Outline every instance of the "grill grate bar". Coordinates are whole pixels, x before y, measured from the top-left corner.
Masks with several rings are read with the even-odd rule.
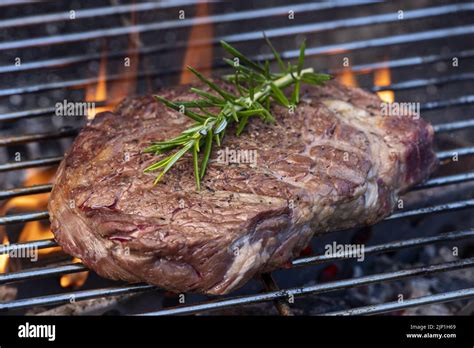
[[[107,7],[98,7],[87,9],[81,9],[75,10],[75,19],[78,20],[88,18],[109,16],[110,15],[117,15],[131,13],[135,13],[160,9],[173,8],[183,6],[195,5],[200,2],[193,0],[183,0],[177,1],[161,3],[153,2],[127,4]],[[60,12],[48,14],[35,15],[4,20],[0,20],[0,29],[39,24],[44,24],[62,21],[67,21],[71,20],[69,11],[63,11],[65,12]],[[216,0],[207,1],[205,2],[220,2]]]
[[[456,211],[474,207],[474,199],[467,200],[464,200],[417,209],[409,210],[395,213],[386,218],[385,220],[393,220],[408,217],[419,216],[436,213]],[[48,211],[40,211],[38,212],[15,214],[0,217],[0,226],[2,225],[32,221],[42,219],[48,219],[49,215]]]
[[[473,119],[459,121],[433,125],[433,128],[436,133],[440,133],[453,131],[462,130],[469,128],[474,127],[474,118],[472,118]]]
[[[410,210],[395,213],[386,218],[385,220],[391,220],[403,218],[416,216],[420,216],[435,213],[448,212],[471,208],[474,207],[474,199],[466,200],[437,205],[428,207]]]
[[[369,246],[364,249],[364,253],[367,255],[403,250],[409,248],[422,246],[437,243],[454,241],[474,237],[474,228],[469,229],[445,233],[434,236],[416,238],[400,241],[395,241],[377,245]],[[39,277],[61,275],[70,273],[68,266],[74,265],[73,270],[76,272],[83,271],[88,269],[80,263],[70,263],[65,265],[33,269],[23,272],[0,274],[0,284],[32,279]],[[318,255],[296,259],[291,261],[291,267],[299,267],[322,263],[348,259],[348,256],[332,256],[323,254],[324,255]],[[0,249],[0,255],[16,250],[31,248],[37,242],[27,242],[25,243],[7,245]],[[267,291],[273,291],[278,290],[276,285],[270,276],[262,276]],[[43,241],[46,247],[58,246],[52,239]],[[283,307],[282,311],[286,311]]]
[[[48,211],[38,211],[40,212],[35,212],[16,214],[8,215],[0,217],[0,226],[3,225],[11,224],[16,223],[21,223],[39,220],[48,219],[49,215]]]
[[[56,108],[54,107],[47,107],[49,108],[34,109],[15,112],[0,115],[0,121],[6,122],[9,121],[14,121],[28,118],[46,116],[50,115],[51,116],[55,114]],[[96,107],[101,107],[107,105],[102,101],[94,101]]]
[[[8,199],[19,196],[35,194],[44,193],[50,192],[52,189],[52,184],[43,184],[41,185],[37,185],[26,187],[17,188],[4,190],[0,191],[0,200],[7,199]]]
[[[466,81],[474,79],[474,73],[467,73],[455,75],[454,74],[438,78],[422,79],[417,79],[406,81],[400,83],[396,83],[385,86],[375,86],[370,89],[374,92],[389,90],[398,91],[404,90],[424,87],[432,85],[439,85],[456,82]]]
[[[428,31],[419,32],[408,34],[404,34],[387,37],[366,40],[349,42],[349,43],[336,44],[311,48],[307,48],[306,53],[309,56],[325,54],[336,54],[341,52],[359,50],[365,50],[371,48],[379,48],[383,47],[410,43],[424,41],[447,38],[448,37],[474,34],[474,25],[467,25],[469,26],[453,27]],[[299,54],[299,50],[294,50],[290,51],[287,51],[282,54],[282,58],[288,59],[297,58]],[[260,55],[258,59],[262,60],[267,59],[271,59],[271,55]]]
[[[321,314],[324,315],[330,316],[353,315],[372,315],[396,311],[409,308],[438,303],[443,303],[458,300],[468,299],[474,297],[474,288],[467,288],[469,289],[464,289],[437,294],[414,298],[405,300],[401,302],[396,301],[387,303],[362,307],[346,310]]]
[[[36,167],[48,166],[57,165],[62,160],[63,156],[57,156],[55,157],[51,157],[39,159],[8,163],[0,164],[0,172],[23,169],[31,168]]]
[[[8,273],[0,274],[0,284],[26,280],[38,279],[50,276],[55,276],[65,274],[70,274],[88,270],[83,264],[79,263],[71,263],[67,264],[53,267],[45,267],[28,270],[12,273]]]
[[[346,289],[387,281],[391,281],[405,279],[410,277],[421,276],[467,268],[474,266],[474,258],[427,266],[385,273],[381,273],[362,277],[348,279],[332,282],[303,287],[293,288],[253,295],[243,296],[186,306],[181,306],[143,314],[144,315],[166,315],[189,314],[244,305],[269,301],[286,298],[291,295],[296,297],[304,295],[317,294]]]
[[[446,185],[453,184],[461,183],[469,181],[474,180],[474,172],[468,172],[470,173],[465,173],[448,176],[439,177],[433,178],[428,180],[424,183],[414,187],[412,190],[418,190],[432,188]]]
[[[291,295],[298,296],[321,293],[345,289],[372,284],[384,281],[390,281],[399,280],[411,277],[426,275],[468,268],[474,266],[474,258],[470,258],[457,261],[450,262],[391,272],[360,277],[309,286],[273,291],[261,294],[242,296],[193,305],[178,307],[144,314],[146,315],[157,315],[188,314],[232,307],[235,306],[283,299]],[[26,308],[34,306],[56,305],[66,303],[73,298],[77,301],[107,296],[111,296],[132,293],[136,293],[158,289],[157,287],[150,285],[139,284],[124,287],[120,287],[101,289],[87,290],[63,294],[58,294],[12,301],[4,303],[0,303],[0,310],[10,310]]]
[[[0,43],[0,50],[21,49],[39,46],[52,45],[59,44],[63,45],[69,43],[113,37],[169,29],[185,28],[199,25],[234,22],[240,20],[246,20],[263,18],[267,18],[273,16],[287,15],[290,10],[296,12],[301,11],[308,12],[342,7],[343,8],[356,5],[375,3],[370,0],[352,0],[348,2],[324,3],[313,3],[297,4],[289,6],[274,7],[267,9],[256,9],[194,18],[163,21],[153,23],[132,25],[124,27],[119,27],[51,36],[3,42]]]
[[[36,306],[43,306],[69,303],[73,299],[76,301],[91,299],[102,297],[107,297],[127,294],[140,293],[157,289],[155,286],[143,284],[133,285],[123,287],[116,287],[100,289],[87,290],[76,292],[52,295],[20,300],[12,301],[5,303],[0,303],[0,310],[9,310],[25,308]]]
[[[15,251],[29,249],[44,249],[53,247],[57,247],[59,245],[53,240],[55,239],[45,239],[43,240],[38,240],[21,243],[9,244],[4,244],[0,245],[0,255],[9,253],[15,250]]]
[[[452,158],[455,156],[463,156],[470,155],[474,154],[474,146],[470,146],[472,147],[466,147],[450,150],[439,152],[436,154],[438,159],[443,160],[447,159]]]
[[[474,237],[474,228],[463,230],[450,232],[427,237],[422,237],[398,241],[390,242],[382,244],[364,247],[364,252],[366,255],[377,254],[387,252],[398,251],[404,249],[427,245],[435,243],[446,242]],[[323,254],[297,259],[292,261],[292,266],[295,267],[307,266],[308,265],[347,259],[349,256],[335,256]]]
[[[0,138],[0,146],[6,146],[38,141],[42,140],[46,140],[55,139],[73,136],[77,135],[79,129],[75,129],[70,127],[66,127],[57,131],[44,133],[34,134],[30,134]]]
[[[460,106],[474,103],[474,95],[466,95],[460,97],[447,100],[436,101],[428,102],[421,104],[420,109],[422,111],[426,111],[445,108],[457,106]]]
[[[354,65],[350,67],[350,71],[357,73],[361,73],[388,68],[392,69],[404,67],[409,67],[426,64],[430,64],[435,63],[440,61],[452,59],[453,57],[462,58],[470,58],[474,57],[474,50],[464,50],[466,51],[451,52],[447,54],[439,54],[424,56],[418,56],[406,58],[396,59],[386,61],[370,63],[364,64]],[[341,73],[345,71],[345,69],[334,69],[329,72],[336,74]],[[2,68],[0,67],[0,73]]]

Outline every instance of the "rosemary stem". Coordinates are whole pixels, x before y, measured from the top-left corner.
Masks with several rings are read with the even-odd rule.
[[[282,88],[286,87],[294,81],[293,75],[298,78],[306,74],[315,72],[313,68],[306,68],[308,69],[304,69],[299,73],[301,74],[291,74],[289,73],[274,81],[274,84],[278,87]],[[249,101],[257,101],[262,97],[267,95],[271,90],[270,85],[263,89],[263,90],[258,92],[254,94],[254,99],[252,100],[248,96]]]
[[[295,73],[295,74],[288,73],[273,82],[276,86],[280,88],[284,88],[291,84],[295,80],[295,76],[298,79],[306,74],[315,72],[313,68],[307,68],[302,70],[299,74]],[[266,87],[254,94],[253,98],[249,97],[241,98],[241,101],[245,104],[251,104],[259,100],[260,98],[268,96],[271,92],[271,86],[266,86]],[[207,132],[215,126],[216,121],[212,121],[207,124],[206,130],[207,128]],[[244,109],[244,107],[239,105],[234,106],[236,112],[240,111]],[[223,115],[227,118],[233,115],[229,112]]]

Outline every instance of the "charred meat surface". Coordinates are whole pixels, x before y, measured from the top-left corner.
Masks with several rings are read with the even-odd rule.
[[[152,186],[156,173],[144,173],[143,169],[156,161],[156,156],[142,151],[153,141],[165,140],[177,135],[190,125],[190,120],[149,97],[124,100],[113,112],[101,113],[83,129],[66,155],[58,170],[49,205],[52,227],[56,239],[66,252],[79,258],[89,267],[105,277],[133,282],[147,282],[173,291],[224,294],[241,286],[257,273],[275,269],[297,256],[314,235],[337,229],[375,223],[390,214],[400,193],[428,177],[438,163],[432,148],[433,128],[421,119],[407,115],[394,117],[381,115],[381,99],[360,89],[344,87],[333,81],[323,87],[309,87],[305,89],[300,103],[293,113],[277,105],[273,106],[276,123],[268,124],[255,117],[241,136],[236,136],[229,130],[221,147],[214,150],[200,192],[196,192],[192,155],[186,156],[171,169],[157,185]],[[186,86],[160,92],[166,99],[189,100],[194,98]],[[232,155],[239,154],[255,154],[249,163],[232,163]]]

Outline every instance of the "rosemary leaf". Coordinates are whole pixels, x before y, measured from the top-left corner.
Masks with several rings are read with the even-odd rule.
[[[204,177],[209,159],[212,147],[212,143],[213,133],[212,128],[208,133],[206,137],[206,139],[204,151],[204,156],[201,165],[200,180]]]
[[[231,45],[224,41],[220,41],[221,44],[223,48],[233,56],[238,58],[240,63],[240,64],[247,65],[257,72],[264,73],[264,69],[261,66],[261,65],[252,61],[246,57]]]
[[[289,107],[290,104],[287,98],[281,90],[281,89],[277,87],[274,83],[271,83],[270,86],[272,91],[272,95],[278,102],[287,107]]]
[[[183,148],[178,151],[168,159],[164,168],[160,174],[157,177],[154,182],[155,185],[159,182],[163,175],[166,174],[173,165],[190,149],[191,149],[194,144],[194,143],[190,141]],[[153,170],[155,169],[151,169],[149,170]]]
[[[199,193],[200,189],[200,178],[199,167],[198,160],[199,162],[198,153],[199,151],[198,146],[199,142],[196,142],[194,147],[193,150],[193,158],[194,172],[197,190]]]
[[[206,84],[211,88],[217,92],[219,94],[225,99],[229,101],[236,99],[236,96],[235,96],[224,90],[210,80],[206,78],[192,67],[188,66],[187,68],[200,80]]]
[[[263,35],[266,42],[272,51],[273,54],[279,66],[282,71],[285,71],[285,65],[280,56],[264,32]]]
[[[306,42],[306,40],[303,40],[300,46],[300,52],[297,67],[297,71],[298,75],[300,75],[302,68],[303,70],[305,56]]]
[[[205,119],[205,117],[193,112],[187,108],[185,107],[181,107],[177,104],[166,99],[160,96],[155,96],[157,99],[170,108],[175,110],[179,112],[183,112],[185,115],[198,122],[203,122]]]
[[[237,135],[240,135],[244,129],[248,121],[249,115],[246,115],[241,118],[241,119],[237,129],[236,132]]]

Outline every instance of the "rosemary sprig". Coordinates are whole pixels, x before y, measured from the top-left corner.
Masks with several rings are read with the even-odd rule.
[[[188,152],[193,152],[193,163],[197,189],[199,192],[201,181],[205,174],[214,142],[220,147],[226,129],[233,122],[237,123],[236,134],[241,135],[251,116],[260,116],[264,121],[273,122],[274,118],[270,111],[271,99],[286,107],[294,107],[299,103],[301,83],[320,85],[330,79],[330,75],[315,73],[313,68],[304,68],[305,42],[301,44],[299,57],[297,65],[290,64],[286,66],[277,52],[266,36],[264,36],[267,43],[270,47],[281,71],[276,73],[270,72],[270,64],[267,60],[262,64],[251,60],[226,42],[221,41],[222,47],[233,56],[233,59],[223,58],[234,70],[232,74],[223,77],[235,87],[235,92],[229,92],[201,74],[192,67],[187,67],[196,77],[216,93],[210,93],[198,88],[191,88],[192,92],[201,97],[194,101],[181,102],[168,100],[160,96],[154,96],[169,108],[180,112],[195,121],[193,125],[174,138],[164,141],[155,142],[143,151],[160,155],[174,149],[179,150],[146,168],[145,172],[161,170],[154,182],[155,185],[170,169],[174,164]],[[283,90],[294,83],[294,88],[289,101]],[[200,157],[201,147],[205,147]]]

